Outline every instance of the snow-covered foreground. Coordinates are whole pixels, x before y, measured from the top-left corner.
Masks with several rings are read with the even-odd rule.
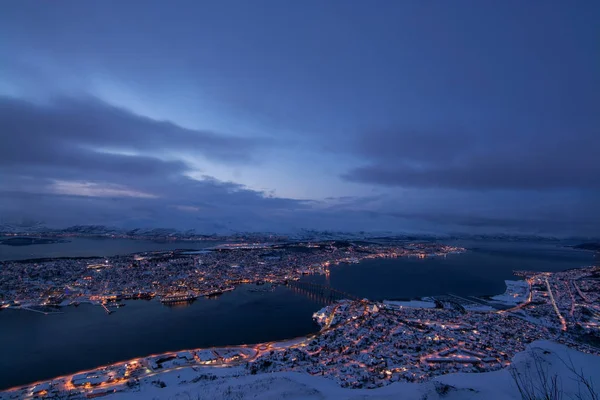
[[[268,400],[283,399],[381,399],[426,400],[443,399],[447,400],[480,399],[491,400],[520,399],[519,391],[508,369],[486,373],[452,374],[437,377],[425,383],[410,383],[400,382],[376,389],[343,389],[332,380],[299,372],[281,372],[250,375],[242,367],[222,368],[207,367],[193,369],[191,367],[158,375],[140,382],[139,390],[121,392],[108,396],[107,400],[168,399],[177,400],[264,399]],[[579,386],[569,366],[574,366],[577,371],[581,371],[594,385],[596,391],[600,391],[600,357],[579,352],[549,341],[538,341],[529,345],[527,351],[518,354],[514,357],[512,367],[523,375],[536,376],[534,354],[540,357],[542,367],[548,371],[548,376],[558,375],[560,387],[564,394],[563,398],[570,398],[579,392]]]

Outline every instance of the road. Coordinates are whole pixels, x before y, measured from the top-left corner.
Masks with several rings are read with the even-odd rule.
[[[567,331],[567,326],[566,321],[560,312],[554,298],[551,288],[550,284],[547,278],[545,278],[545,281],[552,305],[559,319],[563,331]]]

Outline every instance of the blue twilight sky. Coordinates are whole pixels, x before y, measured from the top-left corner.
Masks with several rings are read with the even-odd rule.
[[[94,224],[194,228],[200,231],[263,230],[286,231],[300,228],[442,232],[522,232],[564,234],[600,234],[600,3],[596,1],[339,1],[79,1],[17,1],[0,4],[0,222],[40,220],[49,225]]]

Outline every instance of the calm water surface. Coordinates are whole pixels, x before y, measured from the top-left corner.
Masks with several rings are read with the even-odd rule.
[[[86,305],[64,308],[65,314],[45,315],[19,310],[0,311],[0,389],[95,367],[104,364],[150,354],[181,349],[272,341],[304,335],[317,330],[311,319],[312,313],[323,305],[281,286],[272,292],[253,292],[253,286],[243,286],[214,300],[202,299],[187,307],[169,308],[156,301],[131,301],[111,315],[107,315],[97,306]],[[592,253],[572,250],[560,244],[488,242],[454,242],[469,249],[467,253],[444,258],[420,259],[368,260],[363,263],[333,267],[329,277],[309,276],[302,279],[329,285],[355,295],[372,299],[410,298],[450,293],[461,295],[485,295],[501,293],[505,290],[504,279],[514,279],[511,271],[520,269],[554,271],[595,264],[599,262]],[[120,247],[127,253],[152,249],[141,244],[101,242],[109,246],[102,255],[116,254]],[[102,246],[96,243],[85,249],[97,255]]]
[[[345,292],[375,300],[386,299],[408,299],[418,297],[451,293],[463,296],[477,296],[504,293],[505,289],[504,279],[518,279],[512,275],[514,270],[557,271],[599,263],[592,252],[574,250],[558,243],[502,242],[476,241],[478,242],[455,242],[449,243],[470,249],[466,253],[438,258],[419,259],[415,258],[385,259],[376,259],[332,269],[329,277],[321,276],[310,276],[307,280],[328,285]]]
[[[178,307],[167,307],[156,301],[127,301],[126,306],[107,316],[101,307],[83,304],[78,307],[66,307],[63,314],[46,315],[22,310],[0,310],[0,389],[11,387],[95,367],[100,365],[150,354],[192,348],[263,342],[290,338],[316,332],[319,328],[312,322],[312,314],[320,305],[301,295],[292,292],[283,286],[272,292],[251,292],[253,285],[245,285],[214,300],[200,299],[188,306]]]
[[[83,257],[124,255],[133,253],[147,251],[160,251],[182,249],[201,249],[218,245],[223,242],[211,241],[171,241],[165,242],[145,240],[90,238],[65,238],[69,241],[65,243],[42,244],[22,246],[18,246],[0,245],[0,261],[13,260],[20,260],[37,258],[58,257]]]

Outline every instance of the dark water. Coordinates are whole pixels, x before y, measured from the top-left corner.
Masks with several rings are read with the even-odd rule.
[[[0,390],[10,387],[96,367],[100,365],[150,354],[192,348],[263,342],[296,337],[317,331],[318,327],[312,321],[312,313],[322,306],[281,286],[273,292],[250,292],[252,286],[246,285],[213,300],[201,299],[188,306],[178,307],[167,307],[156,301],[127,301],[126,305],[110,315],[106,314],[101,307],[83,304],[78,307],[66,307],[63,314],[46,315],[22,310],[0,310]]]
[[[279,286],[274,292],[252,292],[249,286],[243,286],[214,300],[200,300],[185,308],[168,308],[155,301],[132,301],[112,315],[106,315],[101,308],[87,305],[65,308],[65,314],[45,315],[19,310],[0,311],[0,389],[69,373],[139,356],[180,349],[262,342],[295,337],[315,331],[317,327],[311,322],[312,313],[323,305],[300,294]],[[457,244],[471,249],[467,253],[432,259],[369,260],[362,263],[333,267],[329,279],[322,276],[309,276],[302,279],[323,283],[352,294],[373,299],[410,298],[449,293],[461,295],[485,295],[501,293],[505,290],[504,279],[514,279],[512,271],[516,269],[555,271],[595,264],[599,262],[592,253],[572,250],[560,244],[535,243],[471,242]],[[127,252],[136,251],[127,246]]]
[[[174,249],[201,249],[218,245],[223,242],[209,241],[174,241],[162,242],[145,240],[88,238],[65,238],[69,242],[64,243],[41,244],[24,246],[18,246],[0,245],[0,261],[53,257],[83,257],[124,255],[136,252],[149,251],[176,250]]]
[[[310,276],[306,280],[328,285],[345,292],[374,300],[389,299],[403,299],[451,293],[463,296],[478,296],[503,293],[506,288],[503,280],[518,279],[513,276],[513,270],[557,271],[599,263],[592,252],[579,251],[566,247],[563,243],[501,242],[478,241],[476,242],[456,242],[450,243],[470,249],[466,253],[439,258],[418,259],[414,258],[367,260],[359,264],[344,265],[340,268],[332,268],[330,276]]]

